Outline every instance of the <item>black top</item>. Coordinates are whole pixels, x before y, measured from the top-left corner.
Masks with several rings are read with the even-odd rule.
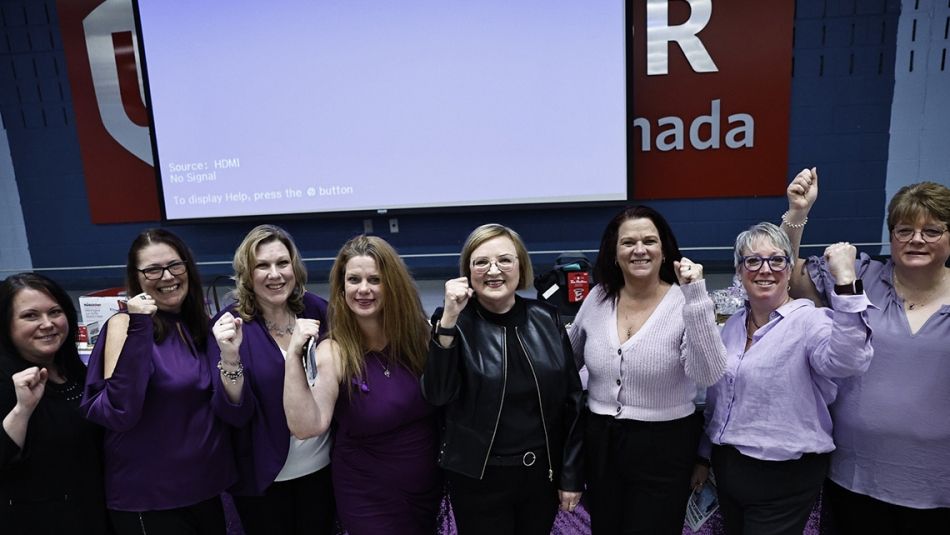
[[[517,328],[522,328],[526,322],[526,309],[524,300],[517,295],[515,304],[507,313],[495,314],[479,306],[479,313],[486,320],[505,329],[505,352],[507,375],[501,413],[491,454],[496,456],[519,455],[528,450],[544,449],[545,440],[540,411],[538,389],[534,374],[523,346],[517,336]]]
[[[442,346],[434,333],[430,341],[427,361],[421,380],[423,395],[428,402],[444,409],[438,464],[448,470],[478,479],[483,477],[490,460],[499,425],[498,421],[505,400],[508,363],[503,357],[507,353],[508,330],[487,320],[478,307],[470,304],[461,311],[456,322],[457,333],[449,347]],[[517,327],[517,340],[523,347],[537,380],[541,419],[543,424],[545,459],[551,461],[549,477],[561,490],[583,491],[583,473],[584,397],[569,338],[553,306],[535,300],[523,299],[526,318],[523,325]],[[433,314],[433,324],[441,318],[442,311],[441,307]]]
[[[24,534],[97,534],[108,533],[102,478],[101,429],[81,417],[78,409],[83,389],[83,377],[69,377],[63,385],[47,381],[44,394],[30,418],[22,451],[0,426],[0,525],[5,535]],[[17,357],[2,355],[0,359],[0,418],[4,418],[17,403],[11,375],[33,365]]]

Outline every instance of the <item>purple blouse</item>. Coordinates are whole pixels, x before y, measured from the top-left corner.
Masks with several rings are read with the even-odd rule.
[[[893,288],[893,261],[879,262],[862,253],[856,264],[856,272],[863,281],[866,293],[877,308],[869,311],[869,320],[874,330],[873,342],[875,357],[867,373],[841,382],[838,399],[831,408],[837,449],[832,456],[829,477],[844,488],[891,503],[914,508],[950,507],[950,357],[950,305],[944,305],[927,320],[917,333],[911,333],[902,302]],[[820,292],[827,296],[835,284],[822,259],[811,257],[808,263],[809,274]]]
[[[169,509],[191,505],[216,496],[236,480],[234,460],[227,426],[213,415],[211,403],[211,379],[218,379],[218,373],[212,374],[203,351],[197,349],[187,331],[175,315],[159,312],[170,324],[170,332],[162,343],[154,343],[152,317],[144,314],[130,314],[128,334],[113,374],[108,380],[104,380],[104,351],[108,325],[104,325],[90,358],[86,385],[80,409],[86,418],[106,428],[104,447],[106,502],[110,510],[139,511]]]
[[[831,418],[827,406],[836,398],[837,388],[833,379],[860,374],[866,370],[873,355],[866,311],[870,303],[864,295],[835,296],[836,311],[814,307],[810,300],[800,299],[785,304],[772,313],[768,322],[752,334],[754,344],[746,350],[748,306],[730,318],[723,328],[722,337],[728,359],[725,377],[707,390],[706,433],[712,444],[735,446],[742,454],[758,459],[776,461],[798,459],[805,453],[825,453],[833,450]]]
[[[238,428],[234,434],[234,446],[238,456],[239,482],[228,491],[236,495],[259,495],[272,484],[285,463],[288,455],[291,434],[287,424],[283,403],[285,360],[280,348],[269,334],[263,321],[256,320],[243,324],[243,340],[239,351],[245,372],[244,386],[238,404],[231,403],[217,376],[213,381],[214,394],[212,404],[216,414],[230,425]],[[320,337],[327,332],[327,301],[309,292],[304,295],[304,313],[299,317],[320,320]],[[211,340],[208,345],[208,364],[213,370],[220,359],[220,350],[216,342]],[[211,324],[226,312],[237,314],[234,304],[216,315]]]

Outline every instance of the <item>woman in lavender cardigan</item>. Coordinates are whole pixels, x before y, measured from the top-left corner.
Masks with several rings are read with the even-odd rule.
[[[680,533],[703,422],[693,403],[697,384],[707,386],[716,382],[725,370],[725,352],[714,321],[714,306],[707,294],[701,265],[682,258],[670,226],[660,214],[649,207],[639,206],[623,210],[609,222],[603,234],[595,269],[596,286],[579,311],[569,336],[579,365],[587,365],[590,415],[586,440],[589,506],[593,533],[647,532],[652,533]]]

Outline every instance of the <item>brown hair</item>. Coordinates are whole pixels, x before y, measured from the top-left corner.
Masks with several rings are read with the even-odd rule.
[[[625,222],[632,219],[649,219],[657,229],[661,243],[662,260],[659,272],[659,279],[669,284],[676,284],[678,280],[675,274],[673,262],[680,260],[682,256],[677,241],[669,224],[663,216],[653,208],[643,205],[624,208],[610,220],[603,231],[599,250],[594,267],[594,278],[604,291],[603,301],[615,299],[625,284],[623,273],[617,262],[617,254],[619,227]]]
[[[889,231],[893,231],[898,223],[913,223],[922,216],[935,218],[943,222],[946,226],[950,228],[950,188],[934,182],[921,182],[902,187],[889,202],[887,222]]]
[[[143,292],[139,278],[138,255],[147,246],[155,244],[165,244],[172,248],[187,266],[188,293],[182,303],[180,316],[198,350],[204,350],[209,328],[209,318],[205,308],[200,276],[193,256],[190,250],[178,236],[163,228],[152,228],[144,231],[138,235],[131,245],[127,255],[126,280],[129,298]],[[152,316],[154,331],[154,341],[161,342],[168,336],[169,328],[166,322],[159,314]]]
[[[346,303],[344,292],[346,264],[351,258],[365,256],[373,259],[382,282],[383,300],[382,323],[385,336],[388,341],[392,357],[397,364],[405,367],[420,377],[425,363],[429,333],[429,326],[414,282],[406,266],[393,247],[380,237],[361,235],[348,241],[339,252],[330,273],[330,294],[328,318],[330,326],[329,336],[338,346],[342,363],[342,386],[352,393],[353,379],[362,380],[364,373],[364,355],[367,350],[363,335],[355,316]]]

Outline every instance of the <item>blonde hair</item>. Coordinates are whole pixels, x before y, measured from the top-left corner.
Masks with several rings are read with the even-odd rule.
[[[296,314],[301,314],[304,310],[303,297],[306,290],[307,273],[299,252],[290,234],[282,228],[272,225],[260,225],[251,230],[245,237],[235,252],[233,263],[234,274],[231,278],[237,283],[233,294],[237,301],[237,311],[244,321],[251,321],[259,312],[253,286],[253,273],[257,260],[257,251],[263,245],[276,241],[282,243],[288,250],[295,279],[295,285],[288,300],[288,307]]]
[[[361,235],[348,241],[339,251],[330,273],[330,294],[328,318],[330,326],[329,338],[335,342],[339,350],[342,367],[342,385],[352,394],[353,379],[362,380],[365,372],[364,355],[368,349],[355,315],[346,303],[344,292],[346,264],[351,258],[365,256],[373,259],[381,280],[383,293],[382,326],[393,360],[421,377],[427,355],[429,332],[429,325],[413,280],[406,266],[393,247],[380,237]]]
[[[519,290],[527,289],[533,280],[533,271],[530,258],[523,241],[517,232],[506,226],[494,223],[488,223],[480,226],[473,230],[465,241],[461,252],[459,266],[461,275],[471,279],[471,258],[474,250],[486,242],[495,238],[504,237],[510,238],[514,245],[519,267]]]

